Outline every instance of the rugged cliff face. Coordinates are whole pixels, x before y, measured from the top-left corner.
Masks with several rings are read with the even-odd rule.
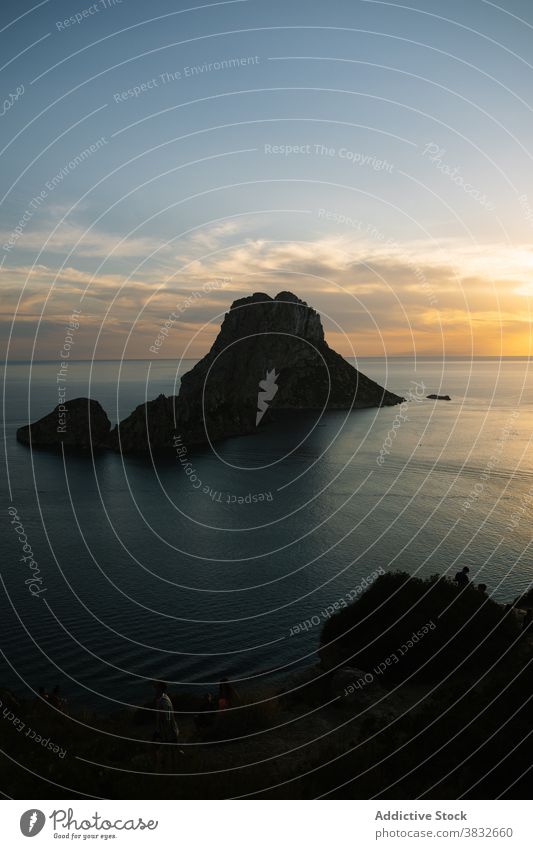
[[[189,372],[183,376],[178,397],[161,396],[139,407],[115,427],[108,439],[108,446],[123,453],[171,448],[175,434],[180,434],[186,446],[197,445],[231,436],[251,433],[267,424],[274,410],[313,410],[376,407],[400,403],[402,399],[360,373],[327,345],[319,314],[290,292],[282,292],[274,298],[262,293],[235,301],[226,315],[218,335],[209,353]],[[36,434],[44,420],[32,426]]]
[[[155,399],[139,406],[124,420],[112,430],[109,440],[109,447],[116,451],[124,453],[155,451],[172,447],[174,436],[180,433],[180,424],[177,417],[177,397],[161,395]]]
[[[234,302],[210,351],[182,380],[178,401],[180,421],[192,442],[206,441],[206,432],[211,440],[234,434],[253,432],[257,427],[258,398],[262,396],[267,406],[262,411],[260,426],[268,422],[270,411],[285,409],[345,409],[396,404],[402,400],[361,374],[326,344],[319,314],[291,293],[283,292],[273,298],[261,292]],[[266,388],[259,384],[266,380]]]

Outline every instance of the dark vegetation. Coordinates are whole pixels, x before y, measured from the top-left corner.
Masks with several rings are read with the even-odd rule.
[[[454,671],[475,671],[478,677],[483,669],[496,662],[517,636],[519,629],[516,617],[470,585],[459,591],[453,582],[437,575],[425,581],[401,572],[392,572],[380,576],[355,603],[341,611],[326,622],[322,634],[321,658],[326,667],[350,665],[369,671],[391,659],[383,675],[398,681],[412,675],[416,682],[439,680]]]
[[[523,628],[518,606],[500,606],[469,586],[462,591],[445,579],[422,580],[399,573],[382,575],[356,602],[327,621],[322,633],[321,665],[261,692],[240,693],[239,705],[217,716],[211,728],[199,732],[192,718],[200,702],[189,694],[171,693],[181,734],[180,750],[173,765],[156,766],[152,744],[153,712],[143,709],[101,716],[87,710],[70,717],[33,698],[27,700],[1,690],[0,740],[4,791],[15,798],[82,798],[85,794],[105,798],[224,798],[251,794],[261,798],[312,798],[326,794],[339,798],[497,798],[529,798],[531,794],[531,723],[533,684],[531,631]],[[63,759],[19,732],[9,718],[11,713],[68,752]],[[346,696],[347,684],[364,673],[373,680]],[[415,641],[411,638],[432,620],[436,624]],[[395,652],[399,662],[382,665]]]

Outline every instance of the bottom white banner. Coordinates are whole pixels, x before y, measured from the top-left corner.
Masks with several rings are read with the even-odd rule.
[[[9,847],[27,845],[28,838],[36,838],[36,847],[69,841],[79,843],[111,842],[115,845],[138,847],[164,842],[168,847],[182,844],[199,849],[227,844],[233,849],[270,849],[274,846],[289,847],[297,842],[307,849],[322,849],[326,846],[393,846],[426,847],[442,845],[469,846],[481,845],[514,849],[531,849],[532,844],[529,802],[523,801],[439,801],[425,802],[347,800],[339,801],[269,801],[135,800],[23,801],[5,800],[0,805],[2,845]]]

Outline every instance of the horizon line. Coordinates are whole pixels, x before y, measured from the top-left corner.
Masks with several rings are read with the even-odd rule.
[[[436,354],[412,354],[410,355],[393,355],[389,356],[371,355],[350,356],[342,355],[344,359],[357,360],[381,360],[385,362],[393,360],[435,360],[443,362],[457,360],[468,362],[477,361],[500,361],[504,360],[517,361],[533,361],[533,355],[484,355],[450,354],[449,356]],[[180,360],[184,362],[197,361],[201,360],[206,354],[196,357],[167,357],[158,359],[142,357],[119,358],[107,357],[70,359],[69,362],[74,363],[109,362],[175,362]],[[3,365],[29,363],[57,363],[59,358],[47,359],[42,358],[28,359],[19,359],[14,358],[7,360],[3,359]]]

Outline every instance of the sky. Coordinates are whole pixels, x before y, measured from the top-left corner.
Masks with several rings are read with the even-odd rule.
[[[71,356],[78,359],[197,357],[207,352],[232,301],[252,292],[292,291],[321,313],[328,343],[346,356],[452,355],[529,356],[531,352],[531,300],[533,293],[533,7],[529,1],[421,0],[413,4],[370,0],[230,0],[216,3],[122,0],[2,1],[0,13],[0,67],[3,103],[0,108],[0,337],[8,359],[57,360],[72,315],[77,325]],[[157,353],[150,350],[164,323],[169,331]]]

